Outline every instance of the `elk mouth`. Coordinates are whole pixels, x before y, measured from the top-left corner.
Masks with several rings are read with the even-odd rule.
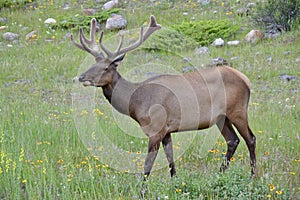
[[[86,81],[82,81],[83,86],[87,87],[90,86],[99,87],[103,87],[101,85],[97,84],[94,83],[94,82],[87,80]]]
[[[93,86],[93,83],[91,81],[85,80],[87,81],[83,81],[83,86],[86,86],[84,87],[89,86]]]

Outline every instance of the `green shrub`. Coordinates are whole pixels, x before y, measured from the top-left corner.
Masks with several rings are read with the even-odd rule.
[[[211,44],[214,40],[221,37],[223,39],[227,39],[235,34],[240,28],[238,25],[235,25],[230,22],[226,20],[208,20],[204,21],[195,21],[185,22],[173,26],[175,30],[176,30],[180,33],[182,33],[196,41],[200,45],[207,45]]]
[[[155,50],[167,52],[177,52],[189,50],[194,49],[198,46],[197,42],[183,34],[173,29],[162,29],[154,34],[152,37],[150,37],[144,45],[145,48],[149,50]]]
[[[268,1],[264,4],[260,4],[257,8],[256,12],[253,16],[254,22],[267,30],[280,30],[289,31],[300,23],[300,1],[298,0],[266,0]]]
[[[92,18],[96,18],[97,22],[102,23],[106,21],[110,16],[111,18],[111,14],[115,13],[119,13],[120,9],[116,8],[114,9],[102,11],[97,12],[95,15],[89,16],[79,15],[73,16],[64,16],[59,19],[59,23],[52,28],[71,29],[78,30],[79,28],[88,27]]]

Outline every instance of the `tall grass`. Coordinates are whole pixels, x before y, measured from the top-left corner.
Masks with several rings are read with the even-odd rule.
[[[43,22],[47,17],[63,16],[67,12],[77,14],[87,5],[69,1],[72,6],[70,11],[61,10],[62,2],[41,1],[41,8],[26,10],[1,10],[1,17],[8,17],[8,31],[17,32],[21,35],[20,44],[12,44],[0,38],[0,95],[0,199],[139,199],[143,182],[141,173],[132,173],[131,169],[118,170],[112,167],[113,163],[105,162],[85,143],[82,136],[93,137],[93,133],[88,129],[84,135],[80,134],[84,129],[78,129],[76,119],[83,119],[91,114],[96,119],[99,129],[104,129],[113,143],[123,150],[140,157],[135,162],[142,166],[148,140],[123,134],[115,121],[109,105],[105,104],[100,90],[83,88],[71,79],[80,73],[79,66],[86,62],[86,67],[94,61],[83,52],[74,48],[64,36],[69,30],[53,30],[44,26]],[[252,129],[257,137],[257,159],[258,177],[250,180],[250,171],[248,151],[244,142],[240,144],[228,170],[225,174],[218,173],[226,147],[225,141],[215,132],[211,133],[215,137],[219,137],[216,143],[206,149],[202,148],[208,140],[205,133],[199,133],[176,162],[178,173],[176,178],[170,179],[167,167],[153,172],[147,184],[146,199],[297,199],[300,195],[300,171],[299,124],[300,120],[299,103],[299,80],[287,81],[280,80],[279,75],[284,74],[299,76],[300,37],[298,30],[280,36],[276,39],[253,45],[244,43],[236,47],[210,48],[212,57],[237,58],[229,62],[232,66],[246,74],[252,81],[252,93],[249,109],[249,119]],[[164,5],[151,6],[145,1],[138,3],[130,1],[122,12],[128,17],[129,28],[137,28],[148,19],[150,13],[156,14],[158,22],[165,26],[192,18],[236,18],[225,10],[234,5],[232,1],[214,1],[208,6],[199,6],[196,2],[168,4],[169,1],[163,1]],[[78,110],[73,106],[74,88],[82,91],[91,90],[97,100],[94,108],[86,111]],[[32,30],[36,30],[37,38],[29,43],[25,43],[25,35]],[[237,18],[238,22],[248,28],[248,18]],[[171,60],[168,64],[176,66],[176,70],[180,69],[180,63]],[[134,54],[126,56],[130,63],[134,62]],[[168,55],[157,55],[163,59],[168,60]],[[50,37],[54,42],[44,42]],[[214,9],[219,11],[217,15],[213,14]],[[128,69],[119,69],[123,74]],[[107,149],[101,148],[103,154]],[[111,36],[116,33],[106,33]],[[189,15],[182,15],[187,11]],[[178,148],[183,148],[178,144]]]

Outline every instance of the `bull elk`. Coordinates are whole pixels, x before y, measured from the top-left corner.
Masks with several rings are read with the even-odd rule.
[[[251,174],[255,174],[256,157],[255,152],[256,139],[248,125],[247,109],[250,96],[250,81],[244,74],[228,66],[222,66],[200,70],[180,75],[162,75],[154,77],[139,83],[133,83],[126,80],[118,73],[117,69],[119,64],[124,58],[126,53],[139,47],[153,33],[161,28],[154,16],[150,16],[150,22],[146,31],[141,26],[139,39],[134,43],[125,48],[122,48],[124,37],[122,34],[117,49],[113,52],[109,51],[102,43],[103,37],[103,31],[100,36],[99,44],[106,56],[98,50],[99,48],[95,40],[96,24],[96,19],[91,19],[90,35],[90,39],[86,38],[82,29],[80,29],[79,34],[80,43],[75,42],[73,36],[71,36],[72,43],[79,48],[93,55],[96,62],[85,72],[79,76],[79,80],[85,86],[90,86],[101,87],[106,98],[115,109],[124,114],[129,116],[138,122],[143,131],[149,137],[148,146],[148,153],[145,160],[144,167],[144,176],[148,178],[159,149],[161,141],[169,164],[171,176],[174,176],[176,172],[173,156],[173,151],[171,133],[184,131],[206,129],[216,124],[227,143],[227,152],[219,171],[224,171],[228,166],[231,159],[240,141],[233,127],[234,125],[246,143],[250,154]]]

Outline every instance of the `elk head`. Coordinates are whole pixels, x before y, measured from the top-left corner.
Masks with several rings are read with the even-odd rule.
[[[124,58],[126,53],[135,49],[141,45],[152,33],[161,28],[156,22],[155,16],[151,15],[149,25],[145,33],[144,32],[144,27],[142,26],[140,30],[139,40],[127,47],[121,48],[124,40],[124,35],[121,35],[121,39],[117,48],[114,52],[109,51],[102,43],[103,35],[103,30],[100,35],[99,44],[101,48],[106,55],[100,52],[97,44],[95,39],[96,27],[96,20],[94,17],[91,21],[90,30],[90,39],[87,39],[84,35],[83,29],[80,29],[79,36],[80,44],[76,42],[71,34],[71,40],[74,45],[82,50],[86,51],[94,56],[96,63],[91,66],[88,70],[79,76],[79,81],[83,83],[84,86],[90,86],[103,87],[111,83],[116,72],[117,66]]]

